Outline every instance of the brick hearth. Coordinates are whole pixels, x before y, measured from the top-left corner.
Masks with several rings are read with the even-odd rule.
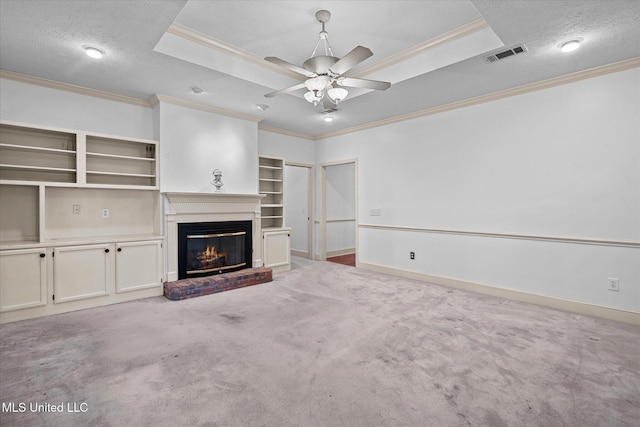
[[[255,285],[272,281],[272,270],[269,268],[262,268],[252,268],[224,274],[190,279],[186,279],[165,283],[164,288],[164,294],[166,298],[174,301],[211,294],[243,287]]]

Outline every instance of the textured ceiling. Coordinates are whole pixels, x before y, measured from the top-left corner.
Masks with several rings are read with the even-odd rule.
[[[469,1],[177,1],[166,0],[132,1],[91,0],[77,1],[0,0],[0,69],[144,99],[161,94],[262,117],[262,125],[314,136],[421,110],[640,56],[640,0],[516,1],[475,0]],[[233,67],[247,67],[242,61],[235,61],[230,69],[207,66],[154,50],[172,25],[179,25],[227,46],[257,57],[275,56],[300,65],[312,52],[320,27],[313,15],[321,7],[330,10],[333,15],[326,28],[335,54],[340,57],[357,45],[369,47],[375,55],[351,71],[366,67],[472,21],[484,19],[499,41],[507,47],[524,42],[529,52],[490,64],[484,56],[502,50],[495,48],[434,70],[414,70],[415,77],[395,84],[385,92],[372,92],[344,101],[333,123],[321,122],[322,115],[297,94],[266,99],[263,94],[279,88],[261,79],[237,78]],[[561,54],[557,46],[561,41],[580,36],[585,40],[580,49],[570,54]],[[107,52],[100,62],[86,57],[80,47],[85,44],[96,45]],[[220,53],[200,45],[202,60]],[[204,88],[206,93],[194,95],[188,89],[195,85]],[[264,113],[254,108],[259,103],[271,106]],[[442,46],[442,56],[455,48],[452,44]],[[264,68],[265,77],[274,71]]]

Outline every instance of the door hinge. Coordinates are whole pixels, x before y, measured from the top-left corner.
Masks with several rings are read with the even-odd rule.
[[[52,300],[55,301],[55,295],[56,294],[52,295]]]

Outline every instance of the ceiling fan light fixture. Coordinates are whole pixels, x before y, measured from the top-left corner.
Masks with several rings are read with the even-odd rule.
[[[309,79],[305,81],[305,87],[311,91],[319,91],[323,90],[331,83],[331,79],[325,75],[322,75]]]
[[[318,92],[319,91],[309,91],[304,94],[305,99],[309,102],[314,104],[315,106],[322,98],[321,94],[320,96]]]
[[[331,87],[327,92],[327,93],[331,100],[333,100],[336,104],[345,99],[348,95],[348,91],[345,89],[341,87]]]

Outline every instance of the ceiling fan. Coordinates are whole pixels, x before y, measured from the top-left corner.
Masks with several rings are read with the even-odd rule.
[[[281,94],[293,92],[305,88],[309,90],[304,94],[304,98],[315,106],[321,103],[325,112],[335,111],[338,104],[347,97],[348,92],[344,87],[362,88],[377,90],[385,90],[390,87],[390,83],[386,82],[349,77],[344,75],[349,70],[374,54],[368,48],[361,46],[356,47],[340,59],[334,56],[328,40],[328,34],[325,30],[325,23],[331,18],[331,13],[326,10],[319,10],[315,15],[317,21],[321,23],[322,27],[317,44],[310,58],[305,61],[301,67],[275,57],[266,57],[265,60],[297,73],[306,79],[297,85],[266,94],[265,97],[273,97]],[[324,55],[317,53],[322,43],[324,50]]]

